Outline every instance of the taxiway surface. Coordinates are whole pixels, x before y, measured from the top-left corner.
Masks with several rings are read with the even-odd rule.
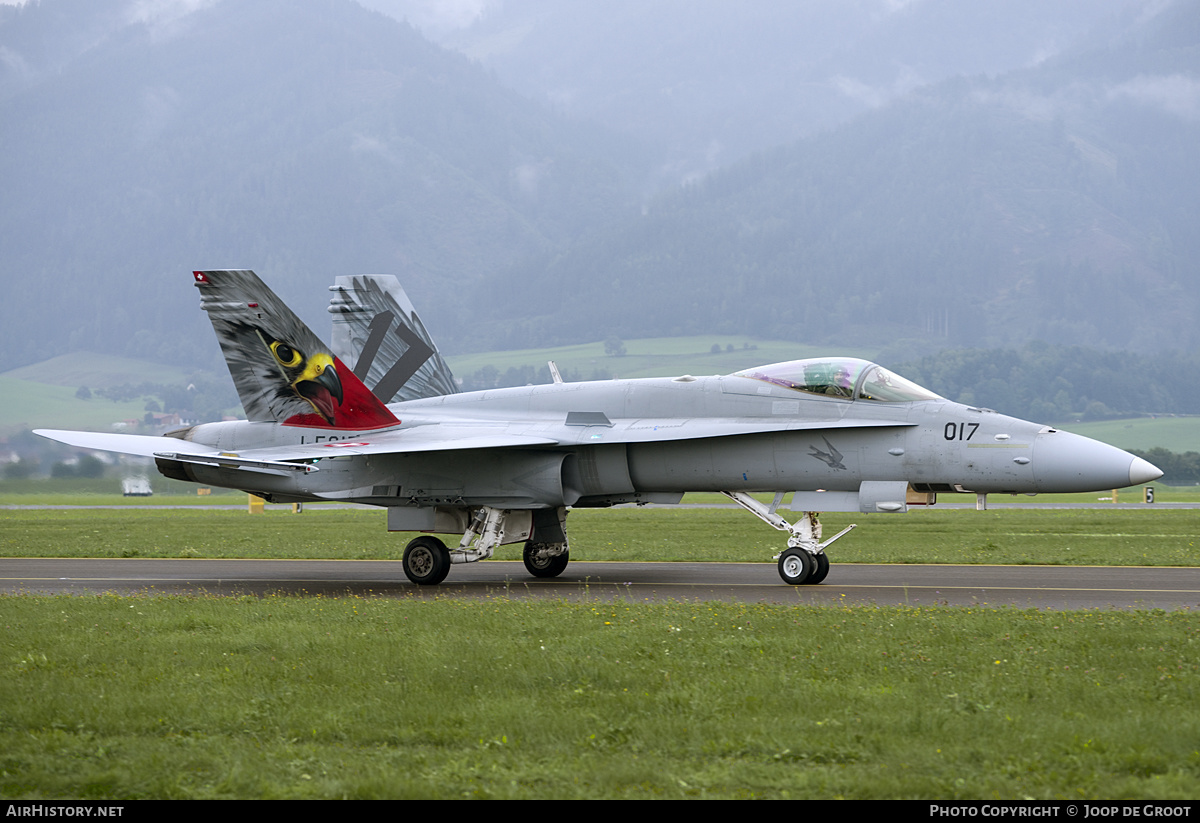
[[[773,563],[680,563],[572,562],[561,577],[549,580],[531,578],[519,561],[491,561],[455,566],[442,586],[418,587],[406,580],[399,561],[301,560],[0,558],[0,592],[12,594],[239,594],[346,595],[397,597],[537,597],[575,600],[623,598],[636,601],[707,600],[825,605],[872,604],[1013,606],[1027,608],[1079,609],[1096,608],[1145,609],[1200,609],[1200,568],[1149,567],[993,566],[833,564],[826,582],[816,586],[790,586],[780,582]]]

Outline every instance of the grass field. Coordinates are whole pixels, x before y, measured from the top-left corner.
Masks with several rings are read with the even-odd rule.
[[[877,353],[873,350],[831,350],[827,347],[813,347],[786,341],[762,341],[743,336],[713,335],[701,337],[655,338],[625,341],[626,354],[622,356],[606,355],[603,341],[546,349],[535,349],[449,356],[446,361],[456,376],[465,377],[490,364],[501,372],[513,367],[530,366],[536,370],[546,365],[547,360],[554,360],[561,373],[577,370],[587,380],[598,369],[629,379],[645,377],[670,377],[686,374],[700,375],[727,374],[746,368],[770,363],[831,354],[871,358]],[[722,350],[718,353],[711,353],[714,343]]]
[[[0,596],[0,796],[7,798],[979,798],[1195,798],[1200,791],[1200,615],[1188,612],[1041,611],[1001,608],[817,607],[685,602],[667,603],[297,597]],[[221,510],[0,510],[0,553],[7,556],[400,557],[407,535],[385,534],[383,512],[331,507],[257,515]],[[1195,561],[1195,511],[1146,509],[916,511],[901,517],[861,516],[859,530],[836,545],[836,562],[946,562],[1189,565]],[[737,509],[614,509],[571,513],[572,557],[583,560],[771,560],[781,536]],[[826,515],[826,529],[839,528],[848,515]]]
[[[92,352],[81,351],[70,354],[57,356],[44,361],[4,372],[0,377],[67,387],[73,390],[85,385],[91,388],[105,388],[128,384],[136,385],[147,382],[168,384],[181,382],[184,376],[180,369],[148,361]]]
[[[1189,612],[1065,612],[978,608],[823,608],[689,602],[665,603],[291,597],[0,597],[0,796],[7,798],[980,798],[1195,798],[1200,792],[1200,616]],[[162,504],[245,503],[235,491],[197,498],[194,486],[155,479],[156,497],[137,500],[114,495],[115,480],[0,484],[2,504],[150,504],[158,510],[0,510],[0,555],[89,557],[267,557],[399,559],[410,535],[386,534],[384,512],[310,505],[303,514],[162,508]],[[860,528],[830,549],[835,562],[948,563],[1194,566],[1198,513],[1167,508],[1030,510],[1002,508],[1005,498],[992,497],[993,510],[916,510],[904,517],[825,515],[829,535],[854,519]],[[784,538],[738,509],[623,509],[573,511],[568,526],[575,560],[757,561],[771,563]],[[606,368],[623,376],[721,373],[806,353],[740,350],[743,338],[712,337],[645,354],[632,342],[625,358],[605,358],[601,344],[552,354],[563,370]],[[1130,448],[1143,448],[1124,436],[1162,437],[1121,421],[1071,429]],[[456,370],[543,364],[547,352],[513,353],[512,361],[454,359]],[[51,414],[28,386],[0,382],[0,391],[29,394],[33,415]],[[1194,500],[1200,491],[1157,486],[1157,501]],[[1199,450],[1180,427],[1171,432],[1173,451]],[[712,344],[735,344],[733,353],[707,354]],[[100,427],[38,418],[36,425]],[[52,388],[80,405],[70,384]],[[518,547],[503,547],[498,558],[519,558]]]
[[[1063,423],[1062,429],[1105,442],[1120,448],[1145,451],[1158,446],[1179,454],[1190,451],[1200,452],[1200,416],[1176,417],[1161,417],[1154,418],[1141,418],[1083,423]]]
[[[0,690],[0,794],[6,798],[1059,798],[1194,798],[1199,790],[1200,616],[1188,613],[1042,612],[998,609],[821,608],[708,603],[644,604],[274,597],[270,598],[0,598],[4,676]]]
[[[84,401],[74,396],[78,387],[49,385],[0,375],[0,393],[5,399],[3,415],[0,419],[0,436],[9,436],[23,430],[38,428],[59,428],[110,431],[114,422],[130,419],[143,419],[146,401],[140,398],[132,401],[118,402],[96,397]]]
[[[197,493],[201,487],[194,483],[173,480],[159,475],[152,465],[130,470],[130,474],[144,474],[149,478],[153,492],[151,497],[125,497],[122,493],[122,482],[119,477],[109,476],[98,478],[54,478],[0,479],[0,505],[58,505],[62,506],[131,505],[202,505],[244,503],[248,500],[245,492],[211,487],[204,496]]]
[[[246,502],[245,492],[211,487],[206,495],[196,494],[201,487],[194,483],[173,480],[160,475],[150,464],[108,471],[108,476],[101,478],[54,478],[0,479],[0,505],[172,505]],[[1034,496],[990,495],[988,506],[997,507],[1028,504],[1100,505],[1111,501],[1112,491],[1076,494],[1046,494]],[[1200,486],[1168,486],[1154,482],[1155,499],[1159,504],[1200,502]],[[117,474],[143,474],[148,477],[154,494],[148,498],[126,498],[121,493],[121,479]],[[682,498],[684,503],[725,506],[730,504],[729,499],[717,493],[689,493]],[[1118,503],[1138,503],[1144,499],[1144,487],[1131,487],[1118,490]],[[941,494],[938,505],[974,505],[975,496],[967,494]],[[758,497],[764,502],[771,502],[773,495],[763,494]],[[785,507],[791,495],[785,497]]]
[[[1011,509],[982,512],[971,510],[914,511],[904,516],[828,514],[821,519],[829,535],[853,521],[860,527],[829,550],[833,562],[898,563],[952,563],[1191,566],[1198,560],[1196,510]],[[250,516],[243,510],[0,510],[0,555],[11,557],[254,557],[400,559],[410,535],[387,533],[384,511],[310,506],[300,516],[281,509]],[[782,535],[738,509],[619,509],[574,511],[567,522],[573,560],[767,562],[786,544]],[[499,548],[498,559],[520,559],[519,545]]]
[[[141,398],[125,402],[116,402],[98,397],[83,401],[74,395],[82,385],[93,389],[147,383],[180,384],[185,378],[181,370],[146,361],[78,351],[0,374],[0,393],[6,401],[0,415],[0,437],[35,428],[62,428],[110,431],[114,422],[129,419],[141,419],[145,413],[145,400]]]

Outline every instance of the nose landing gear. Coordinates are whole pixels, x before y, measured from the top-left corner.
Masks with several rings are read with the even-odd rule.
[[[779,573],[782,580],[790,585],[817,584],[823,581],[829,572],[830,563],[824,552],[825,548],[855,528],[857,524],[851,524],[827,541],[821,542],[821,526],[817,512],[807,512],[793,525],[775,512],[783,498],[783,493],[776,494],[774,502],[768,507],[745,492],[721,492],[774,528],[789,533],[788,548],[777,556]]]

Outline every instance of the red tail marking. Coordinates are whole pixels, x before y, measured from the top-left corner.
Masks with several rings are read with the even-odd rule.
[[[400,421],[394,415],[336,356],[334,362],[343,390],[344,397],[341,404],[336,407],[332,424],[317,414],[300,414],[283,421],[285,425],[291,425],[322,428],[351,429],[375,429],[399,425]]]

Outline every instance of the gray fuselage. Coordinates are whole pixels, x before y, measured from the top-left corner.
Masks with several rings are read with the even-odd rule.
[[[555,445],[329,457],[319,461],[317,472],[256,476],[253,491],[281,500],[323,499],[415,507],[488,505],[509,508],[540,508],[674,500],[688,491],[856,491],[864,481],[904,481],[917,491],[995,493],[1074,492],[1118,488],[1139,482],[1139,458],[1099,442],[990,411],[935,398],[897,403],[812,394],[737,375],[551,384],[457,394],[390,405],[402,425],[382,431],[342,431],[263,423],[235,422],[197,425],[187,432],[186,439],[229,451],[323,443],[363,444],[386,434],[402,447],[405,432],[423,426],[495,429],[497,433],[553,438]],[[187,466],[188,480],[247,489],[247,473],[214,467]]]

